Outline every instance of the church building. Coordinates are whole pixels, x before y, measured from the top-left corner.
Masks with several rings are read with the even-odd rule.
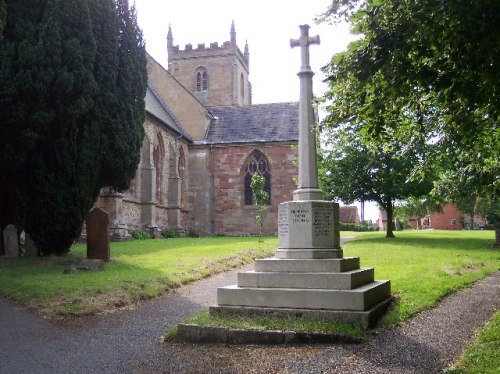
[[[115,238],[126,238],[133,229],[147,230],[156,235],[162,230],[192,231],[202,235],[224,234],[229,235],[241,235],[258,233],[255,217],[257,209],[253,204],[250,182],[252,174],[257,173],[265,177],[269,208],[264,227],[265,233],[277,233],[277,212],[279,203],[292,200],[292,193],[296,186],[297,167],[294,163],[297,153],[294,147],[298,140],[298,102],[252,105],[252,89],[249,79],[249,47],[245,45],[243,54],[237,45],[234,22],[230,30],[230,40],[222,44],[210,43],[209,47],[199,43],[195,48],[189,43],[182,50],[175,44],[170,26],[167,37],[168,69],[147,55],[148,88],[145,99],[146,105],[145,134],[140,163],[128,191],[121,193],[104,189],[95,204],[110,213],[110,235]]]

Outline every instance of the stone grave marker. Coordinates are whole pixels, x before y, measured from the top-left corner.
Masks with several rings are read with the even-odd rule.
[[[34,242],[28,234],[26,234],[25,237],[25,249],[24,256],[27,257],[34,257],[38,256],[38,250]]]
[[[110,261],[109,229],[109,214],[103,210],[95,206],[88,214],[86,219],[87,241],[87,259],[100,259],[106,261]]]
[[[4,242],[4,256],[10,258],[15,258],[19,256],[19,241],[17,229],[14,225],[11,224],[6,226],[3,232]]]

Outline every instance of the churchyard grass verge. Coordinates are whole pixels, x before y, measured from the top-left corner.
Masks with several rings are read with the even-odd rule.
[[[498,311],[484,329],[479,332],[474,343],[466,349],[464,353],[454,368],[447,370],[446,373],[459,374],[475,374],[498,373],[500,366],[500,311]]]
[[[74,261],[86,257],[86,245],[77,244],[73,246],[69,255],[64,257],[52,257],[29,259],[0,259],[0,293],[48,316],[89,315],[107,312],[131,305],[139,301],[152,298],[186,283],[190,282],[249,263],[256,258],[269,256],[274,253],[277,243],[277,237],[266,237],[260,244],[255,237],[215,237],[213,238],[177,238],[149,240],[137,240],[111,243],[111,261],[105,265],[105,271],[83,271],[67,274],[63,273]]]
[[[500,250],[491,248],[494,236],[494,231],[405,231],[396,233],[396,238],[385,238],[385,233],[379,232],[354,236],[350,241],[343,244],[344,256],[359,256],[361,260],[361,267],[374,267],[376,280],[390,279],[392,292],[396,299],[389,311],[380,322],[379,328],[400,324],[423,310],[435,307],[442,298],[451,293],[470,286],[476,281],[500,269]],[[217,316],[203,314],[183,322],[188,323],[198,323],[203,325],[233,327],[235,322],[228,317],[226,321]],[[261,329],[261,324],[248,318],[238,321],[242,326],[254,324],[254,329]],[[283,329],[292,331],[294,322],[284,319],[285,325]],[[319,322],[319,330],[331,329],[328,322]],[[344,326],[338,329],[334,326],[333,330],[339,333],[345,333]],[[175,331],[166,335],[175,335]]]

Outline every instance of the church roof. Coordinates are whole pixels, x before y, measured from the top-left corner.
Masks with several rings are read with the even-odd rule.
[[[206,134],[204,142],[210,144],[233,143],[275,142],[290,141],[298,141],[298,133],[299,107],[297,102],[280,103],[239,106],[208,107],[208,109],[214,118]]]
[[[168,127],[179,134],[189,139],[191,139],[182,128],[172,113],[159,97],[151,84],[149,83],[146,91],[145,102],[146,107],[145,108],[147,112],[155,117],[165,124]]]

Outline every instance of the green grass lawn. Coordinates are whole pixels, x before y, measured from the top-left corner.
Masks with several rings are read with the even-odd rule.
[[[101,313],[132,304],[138,301],[154,297],[183,284],[248,263],[258,257],[272,256],[277,244],[277,238],[273,237],[264,238],[264,242],[259,243],[255,237],[215,237],[213,238],[187,238],[116,242],[111,244],[111,261],[107,263],[104,271],[80,272],[64,274],[64,270],[77,259],[86,257],[86,246],[82,244],[73,245],[69,256],[60,258],[55,257],[31,259],[0,259],[0,294],[7,296],[47,315],[77,315]]]
[[[74,260],[85,256],[85,245],[75,245],[68,257],[58,258],[54,257],[33,259],[0,259],[0,293],[50,316],[91,314],[109,311],[153,297],[186,283],[250,262],[255,258],[272,255],[277,245],[277,238],[268,236],[262,244],[253,237],[216,237],[212,238],[193,238],[163,239],[112,243],[111,248],[112,259],[103,271],[64,274],[63,272]],[[386,239],[383,233],[361,233],[342,232],[342,236],[353,238],[343,245],[345,256],[361,256],[361,267],[375,267],[376,279],[391,279],[393,293],[398,297],[396,305],[383,320],[384,324],[398,324],[424,309],[433,307],[446,294],[470,285],[475,281],[500,268],[500,251],[491,248],[494,236],[493,231],[466,231],[458,232],[436,231],[407,231],[396,233],[396,239]]]
[[[391,239],[385,238],[385,233],[380,232],[368,233],[354,237],[348,242],[343,244],[344,256],[361,257],[361,267],[375,267],[375,279],[391,279],[392,294],[396,296],[396,301],[380,323],[381,327],[400,324],[420,311],[434,307],[446,295],[471,285],[476,281],[495,271],[500,269],[500,250],[491,248],[494,238],[494,231],[405,231],[396,233],[397,238]],[[203,313],[183,322],[198,324],[231,327],[237,323],[255,329],[283,330],[283,321],[247,317],[243,322],[240,318],[213,316]],[[312,332],[332,332],[332,327],[329,323],[320,321],[312,325]],[[359,331],[349,330],[349,326],[340,325],[333,328],[337,332],[359,335]],[[297,325],[301,331],[303,322],[299,319],[291,319],[286,321],[288,328],[293,330]]]
[[[375,279],[390,279],[392,292],[397,298],[396,306],[384,317],[382,324],[399,324],[422,310],[432,308],[445,296],[450,293],[471,285],[476,281],[495,271],[500,269],[500,250],[491,247],[494,240],[494,231],[443,231],[405,231],[396,233],[396,238],[392,239],[385,238],[384,233],[369,233],[344,244],[344,256],[359,256],[361,260],[361,267],[375,267]]]
[[[454,369],[446,371],[447,373],[460,374],[483,374],[490,373],[492,374],[500,372],[500,312],[499,310],[485,328],[481,330],[473,344],[467,348]]]

